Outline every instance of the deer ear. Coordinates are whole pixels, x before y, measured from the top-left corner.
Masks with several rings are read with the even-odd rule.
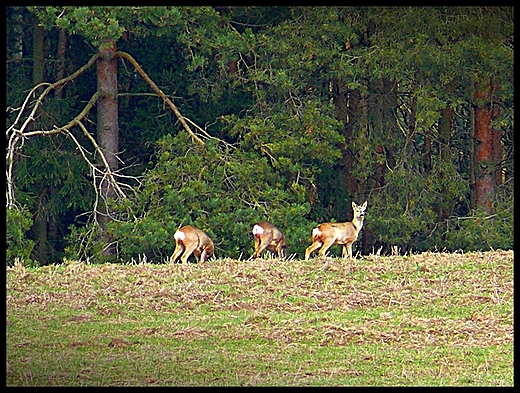
[[[352,202],[352,208],[355,209],[356,208],[356,204],[353,200]]]
[[[366,200],[362,206],[362,208],[366,208],[367,206],[367,202]]]

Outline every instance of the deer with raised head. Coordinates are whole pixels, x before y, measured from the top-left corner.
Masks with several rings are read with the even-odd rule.
[[[255,249],[253,257],[257,259],[266,248],[271,252],[277,254],[280,259],[285,259],[286,243],[284,234],[274,225],[268,222],[264,221],[254,225],[252,231],[255,241]]]
[[[204,262],[212,256],[214,255],[214,246],[210,237],[203,231],[192,226],[188,225],[178,229],[174,235],[174,238],[176,242],[176,248],[170,259],[170,263],[174,263],[181,256],[182,263],[186,264],[191,254],[194,254],[198,262]]]
[[[333,223],[329,222],[320,224],[312,230],[312,244],[305,250],[305,260],[308,260],[312,253],[320,247],[319,255],[323,257],[329,248],[336,244],[343,246],[343,258],[347,257],[352,258],[352,245],[357,239],[360,231],[363,225],[367,201],[365,201],[361,206],[352,201],[352,206],[354,214],[353,220],[349,222]]]

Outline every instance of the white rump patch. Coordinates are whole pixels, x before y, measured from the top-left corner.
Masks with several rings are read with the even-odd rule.
[[[253,235],[259,235],[263,234],[264,230],[262,227],[256,224],[255,224],[252,230]]]
[[[316,237],[320,235],[321,233],[319,228],[317,227],[313,229],[312,232],[312,237]]]
[[[182,231],[178,230],[174,235],[174,239],[178,241],[179,240],[185,240],[186,236]]]

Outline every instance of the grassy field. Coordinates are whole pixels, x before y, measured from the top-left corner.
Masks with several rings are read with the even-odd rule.
[[[196,265],[112,264],[92,265],[76,262],[33,269],[18,265],[6,269],[6,386],[62,385],[79,386],[233,385],[394,386],[422,385],[513,386],[514,313],[513,309],[514,257],[513,250],[461,254],[433,253],[388,257],[368,256],[355,260],[335,259],[242,261],[223,259]]]

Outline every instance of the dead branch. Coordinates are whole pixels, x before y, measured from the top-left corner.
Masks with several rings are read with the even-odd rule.
[[[102,182],[108,182],[115,191],[117,196],[123,198],[125,197],[122,187],[116,180],[116,175],[111,169],[100,147],[81,121],[89,112],[102,94],[96,92],[89,101],[80,113],[66,125],[50,130],[40,130],[25,132],[17,130],[11,125],[6,159],[7,161],[7,179],[6,206],[11,207],[15,206],[13,175],[14,155],[16,150],[21,148],[23,144],[23,139],[41,135],[53,135],[62,133],[69,137],[74,141],[86,163],[92,168],[94,180],[94,187],[97,196],[101,195],[101,188],[96,185],[96,179],[102,176]],[[74,126],[78,126],[90,142],[103,163],[103,170],[99,169],[85,154],[86,150],[73,135],[71,130]],[[98,213],[98,197],[94,206],[94,212]],[[41,95],[36,102],[35,106],[40,105],[43,98]],[[25,99],[24,106],[29,102]],[[21,112],[25,109],[22,105]],[[32,111],[33,117],[36,112]],[[24,127],[28,124],[26,120]]]
[[[98,54],[92,56],[86,64],[72,74],[64,78],[53,83],[48,83],[46,82],[39,84],[32,89],[24,101],[19,114],[12,125],[7,129],[6,133],[14,131],[23,134],[29,123],[33,121],[36,113],[42,103],[44,98],[54,89],[74,79],[92,66],[99,56]],[[15,127],[21,119],[23,114],[27,107],[29,100],[41,86],[48,86],[40,95],[36,101],[30,113],[27,117],[20,129],[15,129]]]
[[[203,134],[205,138],[210,139],[216,140],[220,143],[234,150],[236,147],[229,143],[223,140],[216,137],[212,136],[204,129],[199,126],[189,118],[183,117],[184,119],[190,123]]]
[[[61,127],[58,127],[51,130],[40,130],[22,133],[24,137],[27,138],[38,135],[51,135],[60,133],[64,131],[68,131],[75,125],[81,122],[82,119],[86,116],[97,101],[100,98],[101,94],[100,92],[96,92],[91,98],[81,112],[67,124]]]
[[[96,92],[78,115],[65,125],[48,130],[39,130],[27,131],[29,124],[35,120],[37,113],[45,98],[51,91],[74,79],[91,67],[101,54],[94,54],[87,63],[72,74],[53,83],[46,82],[36,85],[27,95],[21,107],[14,110],[19,111],[13,123],[6,129],[6,137],[8,141],[6,156],[6,178],[7,182],[6,195],[6,204],[7,208],[16,206],[14,194],[13,169],[15,152],[23,147],[25,139],[36,136],[46,136],[63,134],[72,139],[81,155],[92,171],[96,199],[93,210],[97,214],[102,214],[98,209],[100,198],[107,199],[99,185],[108,183],[110,188],[115,190],[117,198],[126,198],[124,188],[134,190],[127,184],[118,182],[116,178],[130,178],[138,181],[134,176],[123,176],[120,169],[117,173],[112,171],[101,149],[94,138],[83,125],[82,120],[86,117],[101,95],[101,93]],[[125,52],[116,52],[116,55],[129,61],[157,95],[168,105],[175,114],[179,121],[195,142],[202,145],[206,143],[190,129],[188,121],[207,137],[211,138],[208,133],[189,119],[185,118],[171,100],[149,77],[131,55]],[[71,131],[75,126],[79,127],[99,157],[103,164],[101,169],[88,157],[93,155],[78,141]],[[45,88],[35,101],[31,103],[38,90]]]
[[[65,125],[49,130],[26,131],[29,124],[35,119],[38,110],[46,96],[54,89],[72,80],[88,69],[100,55],[94,55],[85,65],[72,74],[54,83],[43,83],[36,86],[29,92],[22,105],[18,110],[19,112],[13,123],[6,131],[6,136],[8,143],[6,154],[6,207],[11,208],[17,205],[14,194],[13,169],[15,152],[23,147],[24,140],[31,137],[43,135],[48,136],[62,133],[71,138],[78,148],[81,155],[92,170],[94,181],[94,188],[96,192],[96,201],[94,205],[94,213],[99,213],[97,208],[100,196],[105,199],[101,192],[101,187],[96,185],[107,181],[109,186],[116,191],[116,197],[125,198],[123,187],[132,188],[128,185],[122,185],[116,179],[124,176],[114,173],[109,166],[105,156],[96,141],[81,122],[87,115],[100,97],[102,93],[96,92],[78,115]],[[71,130],[75,125],[79,127],[90,142],[103,163],[103,169],[98,168],[87,156],[87,151],[72,134]],[[47,86],[34,103],[30,104],[31,99],[39,88]],[[24,119],[23,114],[29,112]],[[101,177],[101,182],[95,183]]]
[[[174,104],[168,97],[148,76],[133,57],[129,53],[119,51],[115,53],[121,57],[127,59],[134,67],[141,76],[148,84],[164,101],[173,111],[185,130],[189,133],[193,140],[202,145],[205,145],[204,141],[197,136],[191,129],[185,120],[184,116],[180,112]]]
[[[119,178],[123,177],[132,179],[136,178],[132,176],[126,176],[120,173],[116,173],[110,169],[110,167],[101,149],[95,140],[83,124],[79,121],[75,122],[82,130],[84,134],[89,140],[103,162],[105,171],[101,170],[88,160],[87,161],[89,165],[92,169],[94,174],[102,175],[102,182],[108,179],[115,191],[117,196],[121,198],[127,197],[122,188],[124,187],[132,189],[128,184],[123,184],[118,182],[114,180],[117,176]],[[78,148],[80,147],[79,142],[73,138],[78,146]],[[86,159],[86,155],[82,154],[85,159]],[[68,134],[73,135],[68,131],[67,129]],[[95,175],[94,177],[94,183],[95,181]]]

